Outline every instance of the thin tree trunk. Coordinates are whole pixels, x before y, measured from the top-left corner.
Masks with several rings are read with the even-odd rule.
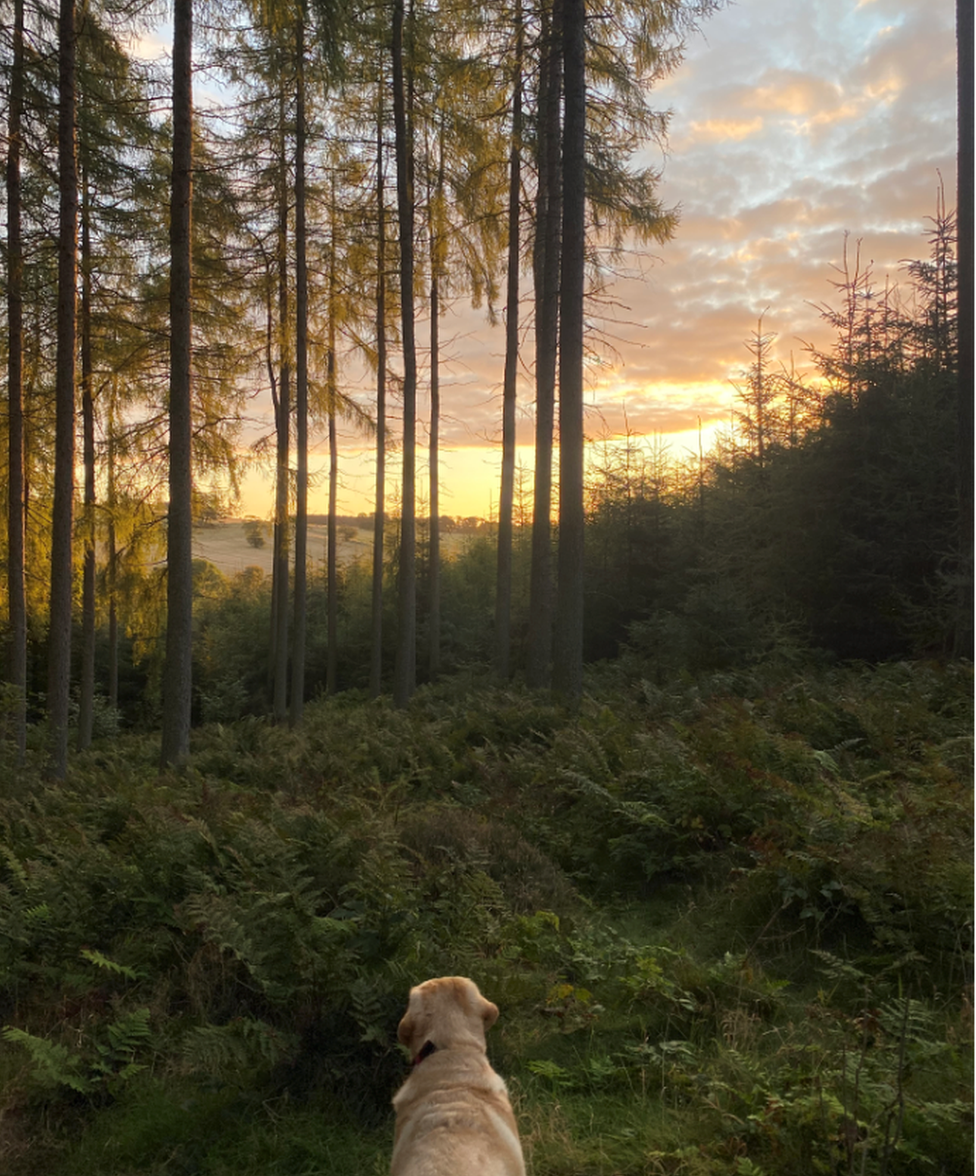
[[[974,353],[974,309],[973,292],[974,268],[974,17],[972,0],[956,0],[958,62],[957,254],[958,262],[958,442],[959,534],[961,573],[960,578],[960,616],[955,642],[955,654],[972,659],[974,638],[973,605],[973,543]]]
[[[60,208],[59,217],[57,334],[55,392],[56,412],[55,469],[52,533],[48,689],[48,702],[51,742],[49,772],[55,779],[63,779],[67,773],[68,724],[71,657],[72,592],[72,548],[75,439],[75,375],[78,190],[75,133],[76,34],[74,0],[61,0],[59,15],[59,120],[58,124]]]
[[[584,528],[583,489],[584,449],[583,418],[583,324],[585,241],[585,81],[584,0],[564,0],[564,60],[565,76],[563,156],[563,228],[560,300],[559,381],[560,487],[559,506],[559,550],[553,676],[554,687],[574,706],[582,695],[583,614],[583,550]]]
[[[13,736],[19,762],[23,761],[26,751],[27,626],[25,578],[25,487],[23,375],[23,258],[21,192],[21,153],[24,74],[24,0],[15,0],[13,19],[13,37],[8,114],[8,152],[6,165],[7,213],[8,390],[8,601],[10,629],[8,656],[8,679],[16,694],[13,713]]]
[[[539,189],[537,195],[536,238],[534,247],[536,387],[535,456],[529,618],[526,675],[529,685],[542,688],[550,683],[552,647],[552,554],[551,550],[552,460],[557,352],[561,218],[560,105],[562,82],[562,0],[555,0],[547,27],[544,31],[545,55],[541,71],[539,101],[543,126],[538,145]]]
[[[278,282],[278,347],[279,357],[274,544],[272,597],[273,627],[273,715],[275,723],[284,723],[288,717],[288,671],[289,539],[291,384],[290,345],[290,302],[288,284],[288,224],[287,145],[285,99],[282,91],[280,102],[277,278]]]
[[[327,694],[335,694],[337,687],[338,588],[337,567],[337,518],[338,450],[336,423],[338,399],[336,355],[338,304],[337,245],[338,217],[335,184],[333,175],[330,204],[330,223],[327,365],[328,435],[330,459],[327,528],[327,630],[326,685]]]
[[[327,556],[327,647],[326,690],[329,696],[337,692],[338,596],[337,553],[337,511],[338,451],[335,408],[331,407],[328,416],[328,436],[330,459],[329,478]],[[334,351],[330,356],[330,365],[334,371]]]
[[[84,485],[83,512],[82,643],[77,741],[78,750],[84,750],[91,744],[94,722],[96,589],[96,538],[95,417],[93,383],[92,343],[90,191],[86,174],[82,184],[82,289],[81,312],[81,393]]]
[[[382,674],[383,586],[385,529],[386,369],[386,229],[383,150],[383,110],[381,85],[377,124],[377,272],[376,295],[377,383],[376,428],[376,475],[373,538],[371,644],[370,695],[375,698],[380,695]]]
[[[294,594],[294,626],[292,660],[291,722],[294,726],[302,720],[305,688],[305,652],[307,625],[307,553],[308,531],[308,308],[306,217],[306,122],[304,52],[304,7],[296,24],[296,64],[297,70],[295,183],[296,225],[295,229],[296,271],[296,506]]]
[[[178,764],[188,757],[192,692],[192,465],[191,458],[192,402],[191,368],[192,356],[192,255],[191,232],[192,169],[192,0],[174,0],[173,83],[173,160],[170,222],[171,272],[170,315],[171,322],[169,416],[169,504],[167,538],[167,562],[168,566],[166,656],[163,679],[162,764]]]
[[[108,622],[108,676],[107,687],[109,708],[113,710],[118,710],[118,673],[119,655],[118,628],[118,558],[116,528],[116,516],[117,504],[115,470],[116,457],[115,436],[116,424],[113,406],[110,401],[108,416],[107,473],[106,499],[108,511],[107,542],[107,588],[109,615]]]
[[[503,682],[510,677],[513,522],[516,439],[516,418],[519,317],[520,225],[523,31],[521,1],[516,2],[516,53],[513,71],[513,85],[509,199],[506,320],[506,343],[503,392],[502,459],[499,510],[496,588],[495,634],[495,673]]]
[[[439,369],[440,242],[436,208],[442,199],[444,178],[443,134],[438,144],[439,154],[437,185],[433,201],[429,200],[431,285],[430,290],[430,417],[428,454],[429,474],[429,500],[428,641],[429,673],[432,680],[439,673],[441,658],[441,605],[439,501],[439,436],[440,402]]]
[[[392,55],[400,261],[401,331],[403,354],[403,416],[401,518],[399,560],[397,652],[394,681],[394,704],[401,708],[407,705],[415,689],[416,675],[416,518],[416,386],[417,382],[414,295],[414,209],[412,144],[409,132],[403,50],[404,0],[394,0]]]

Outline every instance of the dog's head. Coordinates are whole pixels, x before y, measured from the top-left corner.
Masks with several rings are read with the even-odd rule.
[[[411,989],[407,1009],[398,1026],[398,1041],[407,1047],[415,1061],[435,1049],[439,1050],[468,1046],[485,1047],[485,1032],[495,1023],[499,1012],[497,1006],[483,997],[475,983],[466,977],[443,977],[429,980]]]

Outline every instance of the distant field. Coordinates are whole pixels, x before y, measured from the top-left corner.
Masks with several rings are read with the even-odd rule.
[[[264,533],[264,546],[256,547],[249,543],[244,520],[230,519],[193,529],[193,557],[207,560],[228,576],[256,566],[269,575],[272,569],[272,546],[270,525]],[[341,564],[350,563],[359,558],[370,557],[372,552],[372,529],[356,529],[341,522],[338,527],[338,559]],[[322,523],[315,523],[308,526],[308,554],[310,563],[319,564],[325,561],[327,553],[327,525]],[[442,549],[446,555],[457,555],[471,539],[470,533],[456,532],[442,535]]]

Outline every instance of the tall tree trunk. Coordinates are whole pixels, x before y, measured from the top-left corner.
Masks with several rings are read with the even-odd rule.
[[[326,688],[327,694],[332,695],[337,692],[338,644],[338,584],[337,561],[337,512],[338,450],[335,407],[331,406],[328,415],[328,438],[330,459],[329,476],[327,553],[327,647]],[[335,360],[333,351],[330,355],[330,364],[334,373]]]
[[[429,478],[428,653],[430,678],[435,678],[439,672],[441,660],[441,579],[439,489],[439,431],[440,409],[439,358],[439,335],[441,248],[439,211],[443,198],[444,176],[444,141],[441,132],[438,144],[439,159],[435,193],[428,200],[430,221],[429,236],[431,275],[430,296],[430,415],[428,456]]]
[[[290,342],[290,307],[288,269],[288,223],[289,205],[285,98],[282,90],[279,112],[279,142],[277,278],[278,286],[278,356],[279,360],[276,453],[276,482],[272,598],[273,635],[272,650],[273,717],[276,723],[283,723],[288,717],[288,679],[289,539],[291,387]]]
[[[107,588],[109,615],[108,622],[108,679],[107,683],[108,705],[111,710],[118,710],[118,676],[119,654],[118,627],[118,549],[116,531],[117,496],[116,491],[116,423],[114,407],[110,400],[108,416],[107,473],[106,500],[108,511],[107,542]]]
[[[167,537],[167,622],[165,664],[163,678],[162,763],[176,765],[188,757],[192,691],[192,474],[191,451],[192,423],[192,255],[191,230],[192,172],[192,0],[174,0],[172,181],[170,219],[170,290],[169,503]]]
[[[559,406],[560,468],[558,574],[553,672],[553,687],[572,704],[578,703],[582,693],[583,613],[583,550],[584,528],[583,489],[584,449],[583,418],[583,323],[585,244],[585,117],[586,95],[585,68],[585,0],[564,0],[564,52],[563,219],[562,264],[560,291]]]
[[[336,421],[338,402],[336,345],[337,341],[338,299],[337,251],[338,213],[336,198],[335,179],[333,174],[330,204],[330,241],[328,263],[329,270],[327,361],[328,439],[330,457],[327,526],[327,631],[326,690],[329,695],[336,693],[337,685],[338,589],[337,566],[337,517],[338,451]]]
[[[552,644],[552,555],[551,551],[552,459],[558,332],[561,218],[560,117],[562,81],[562,0],[555,0],[544,33],[544,60],[541,68],[539,101],[542,130],[538,137],[538,186],[534,254],[536,383],[535,456],[529,618],[526,676],[529,685],[540,688],[550,685]]]
[[[292,657],[291,721],[294,726],[302,720],[305,688],[305,654],[307,619],[308,481],[308,300],[306,218],[306,120],[304,47],[305,43],[304,10],[303,5],[296,26],[296,91],[295,213],[296,289],[296,499],[294,601],[294,627]]]
[[[507,289],[506,306],[506,343],[503,390],[502,459],[499,507],[495,625],[495,673],[501,681],[507,680],[510,672],[513,528],[519,316],[520,226],[523,32],[521,0],[516,1],[516,46],[513,81],[508,227]]]
[[[370,693],[375,699],[380,694],[382,679],[383,591],[385,522],[386,377],[386,229],[383,150],[383,110],[381,85],[377,124],[377,257],[376,312],[377,398],[376,413],[376,473],[373,536]]]
[[[82,217],[81,377],[82,438],[84,482],[83,501],[82,653],[80,673],[77,745],[80,751],[90,746],[93,732],[95,679],[96,567],[95,409],[94,404],[92,347],[92,311],[90,193],[87,174],[82,179]]]
[[[956,15],[957,22],[958,144],[957,173],[958,339],[958,465],[960,548],[960,616],[955,643],[957,655],[972,659],[974,636],[973,609],[973,553],[974,341],[974,309],[973,292],[974,270],[974,17],[972,0],[957,0]]]
[[[19,761],[23,761],[26,751],[27,628],[25,579],[25,487],[23,375],[23,263],[21,185],[22,116],[24,93],[24,0],[14,0],[12,60],[10,68],[8,116],[8,152],[6,164],[7,216],[8,389],[8,585],[10,632],[8,652],[8,679],[16,694],[13,716],[13,736]]]
[[[401,333],[403,352],[403,416],[401,518],[399,560],[397,649],[394,682],[394,704],[401,708],[407,705],[415,689],[416,677],[416,391],[417,379],[414,296],[414,228],[413,151],[408,119],[403,47],[404,0],[395,0],[393,12],[392,58],[400,261]]]
[[[78,191],[75,133],[76,37],[74,0],[61,0],[59,15],[59,119],[58,123],[59,193],[58,300],[55,392],[56,408],[55,473],[52,531],[48,695],[51,747],[49,770],[54,778],[63,779],[67,773],[68,722],[71,656],[72,592],[72,548],[75,440],[76,306]]]

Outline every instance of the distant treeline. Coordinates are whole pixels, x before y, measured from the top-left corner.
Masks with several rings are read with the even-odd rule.
[[[475,516],[464,517],[460,516],[439,515],[439,528],[441,532],[460,531],[478,532],[493,527],[489,520]],[[373,527],[375,512],[362,512],[356,515],[337,515],[335,519],[337,526],[354,528],[360,530]],[[307,518],[309,526],[326,526],[329,521],[329,514],[309,514]],[[384,517],[387,523],[395,524],[398,518],[395,514],[387,512]],[[428,516],[417,514],[417,525],[423,525],[429,522]]]

